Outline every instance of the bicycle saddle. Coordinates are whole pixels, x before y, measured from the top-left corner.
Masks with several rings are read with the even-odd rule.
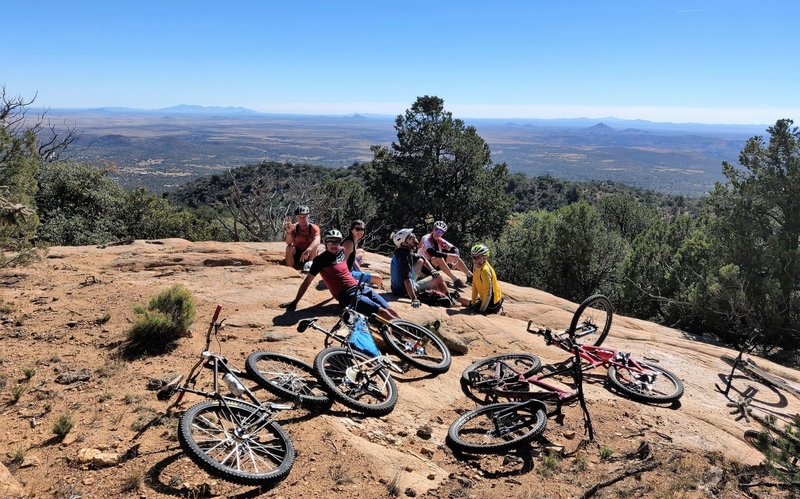
[[[299,332],[303,332],[315,322],[318,320],[318,317],[314,317],[312,318],[304,319],[300,320],[297,327],[297,331]]]

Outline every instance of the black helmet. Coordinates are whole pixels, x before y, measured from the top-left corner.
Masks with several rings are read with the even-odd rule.
[[[294,210],[295,215],[308,215],[310,212],[309,207],[305,205],[300,205]]]

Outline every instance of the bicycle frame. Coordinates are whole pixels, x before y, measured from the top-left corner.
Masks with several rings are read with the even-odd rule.
[[[630,353],[620,351],[602,346],[582,345],[571,340],[566,333],[555,334],[549,329],[531,329],[532,321],[529,321],[527,331],[533,333],[543,335],[547,344],[554,344],[574,356],[552,367],[547,366],[549,372],[536,374],[527,377],[521,374],[514,380],[497,385],[488,379],[485,384],[493,387],[491,391],[493,396],[529,400],[554,400],[559,406],[564,403],[572,401],[577,398],[577,393],[561,389],[544,381],[545,379],[559,375],[570,373],[574,367],[574,357],[577,353],[581,360],[581,371],[588,371],[602,366],[606,368],[614,366],[648,378],[640,380],[649,383],[654,382],[653,375],[646,374],[638,362],[630,357]],[[512,370],[515,368],[500,360],[495,367],[495,379],[502,377],[503,366]],[[512,388],[521,386],[530,385],[542,388],[544,392],[531,391],[523,392]],[[592,334],[594,330],[590,330],[576,336]],[[480,389],[480,382],[475,382],[476,387]]]
[[[271,416],[274,410],[288,410],[294,406],[284,404],[266,403],[257,398],[255,394],[242,383],[239,376],[243,374],[240,370],[234,369],[229,366],[226,358],[209,350],[211,341],[212,332],[216,337],[223,326],[224,320],[217,322],[222,306],[217,305],[206,335],[206,343],[199,359],[190,370],[185,382],[181,385],[182,375],[175,378],[159,390],[157,397],[161,400],[166,400],[178,391],[178,396],[173,405],[179,404],[186,393],[196,394],[208,399],[220,401],[226,408],[229,401],[247,405],[265,412]],[[219,380],[221,372],[224,375],[230,374],[243,390],[242,395],[246,396],[248,400],[224,395],[220,391]],[[204,391],[195,388],[197,380],[202,372],[202,368],[210,368],[213,372],[213,386],[212,391]]]

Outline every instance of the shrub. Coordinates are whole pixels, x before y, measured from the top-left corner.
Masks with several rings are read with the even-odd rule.
[[[64,414],[59,416],[52,428],[53,433],[59,438],[63,438],[73,429],[74,423],[72,416],[69,414]]]
[[[174,347],[176,341],[182,337],[187,337],[191,335],[190,328],[195,316],[195,305],[191,292],[181,285],[175,285],[151,299],[146,309],[140,307],[134,308],[138,316],[128,333],[128,342],[125,348],[127,354],[146,353],[162,353]]]

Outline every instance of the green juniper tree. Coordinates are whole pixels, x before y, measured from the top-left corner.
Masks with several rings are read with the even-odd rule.
[[[462,245],[500,234],[511,211],[512,201],[507,191],[509,176],[506,164],[492,164],[489,147],[472,126],[468,126],[444,109],[444,100],[434,96],[422,96],[402,115],[398,115],[395,124],[398,139],[390,147],[372,146],[373,161],[364,168],[367,187],[378,203],[378,212],[386,224],[386,238],[390,230],[407,226],[426,231],[434,219],[443,219],[449,224],[448,240]]]

